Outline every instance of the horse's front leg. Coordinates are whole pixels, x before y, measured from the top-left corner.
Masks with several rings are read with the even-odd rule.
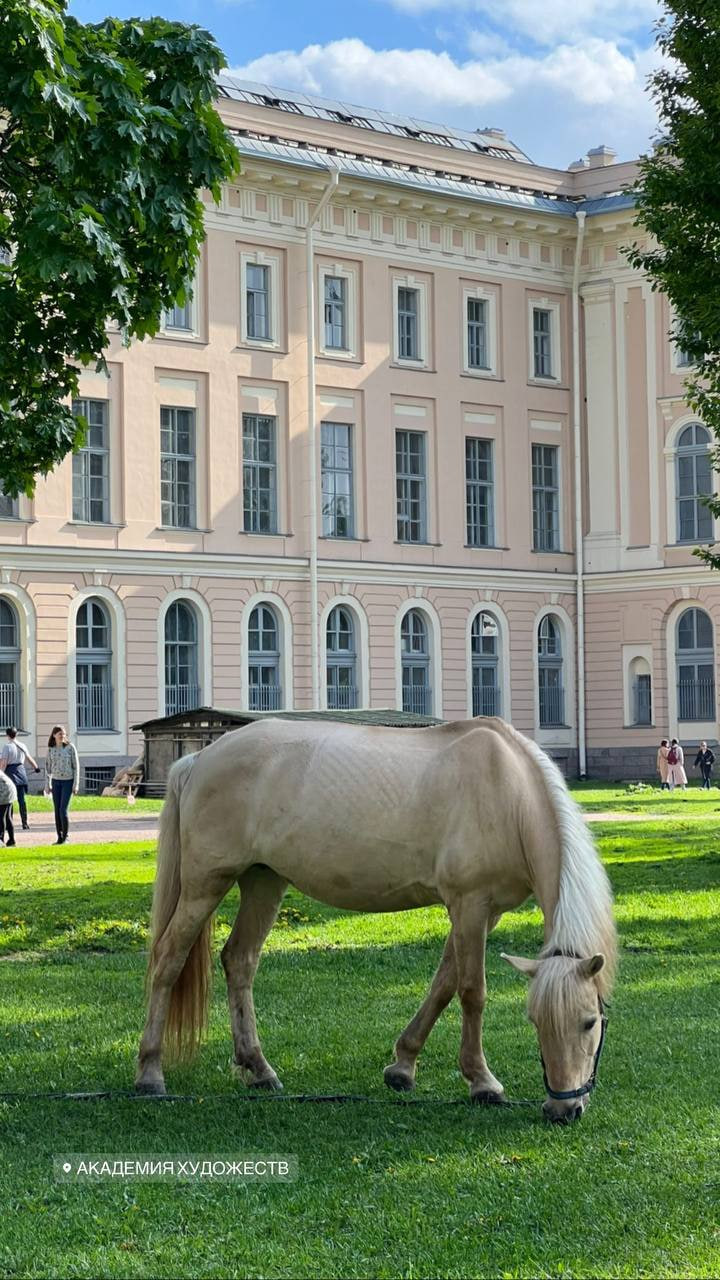
[[[232,931],[221,953],[221,959],[226,974],[230,1014],[234,1045],[234,1069],[246,1083],[258,1088],[281,1089],[282,1085],[274,1070],[264,1057],[257,1032],[253,996],[253,984],[264,942],[276,918],[288,883],[269,868],[257,866],[251,868],[240,877],[241,903]]]
[[[486,1000],[485,955],[487,936],[499,917],[481,893],[468,893],[447,904],[452,921],[457,971],[457,989],[462,1008],[462,1029],[460,1055],[460,1070],[469,1084],[471,1101],[497,1103],[504,1099],[503,1087],[488,1068],[482,1045],[482,1020]]]
[[[417,1058],[438,1018],[455,994],[457,981],[453,934],[451,930],[445,945],[442,957],[427,996],[417,1013],[403,1031],[395,1044],[395,1060],[384,1069],[384,1080],[388,1086],[398,1091],[407,1091],[414,1088]]]

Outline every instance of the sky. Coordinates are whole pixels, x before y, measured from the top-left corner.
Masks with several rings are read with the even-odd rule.
[[[646,152],[656,128],[655,112],[645,82],[659,62],[653,26],[661,10],[660,0],[343,0],[126,0],[70,0],[69,10],[82,21],[95,22],[111,13],[118,17],[159,15],[202,25],[213,33],[235,74],[257,81],[470,129],[499,127],[537,163],[563,168],[600,144],[613,147],[622,161]]]

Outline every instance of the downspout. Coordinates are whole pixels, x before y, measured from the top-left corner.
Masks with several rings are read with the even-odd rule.
[[[315,374],[315,294],[313,244],[313,229],[338,185],[339,171],[335,169],[329,171],[328,184],[314,212],[310,214],[306,228],[306,286],[307,308],[307,356],[308,360],[307,381],[309,520],[309,568],[312,687],[312,710],[320,710],[319,636],[318,631],[318,579],[317,518],[318,514],[317,473],[316,379]]]
[[[577,662],[578,754],[579,774],[581,778],[586,777],[586,683],[585,660],[585,626],[583,516],[582,433],[581,410],[581,367],[579,317],[579,280],[586,214],[582,211],[576,211],[577,229],[572,289],[572,334],[574,477],[577,642],[576,647]]]

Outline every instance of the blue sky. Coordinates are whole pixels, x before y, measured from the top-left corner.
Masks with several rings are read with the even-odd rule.
[[[351,4],[303,0],[71,0],[70,9],[82,21],[97,21],[110,12],[119,17],[157,14],[206,26],[221,44],[231,68],[247,78],[410,114],[466,128],[502,127],[535,161],[563,168],[601,142],[614,147],[622,160],[646,150],[655,127],[654,111],[645,87],[647,75],[658,63],[652,27],[660,9],[659,0],[358,0]]]

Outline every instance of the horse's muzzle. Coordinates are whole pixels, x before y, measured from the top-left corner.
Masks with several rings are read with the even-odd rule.
[[[584,1110],[584,1100],[573,1100],[563,1103],[547,1099],[542,1105],[543,1113],[546,1119],[553,1123],[566,1125],[581,1118]]]

